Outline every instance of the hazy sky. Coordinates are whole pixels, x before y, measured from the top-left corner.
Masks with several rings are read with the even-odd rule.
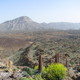
[[[33,20],[39,22],[48,22],[46,23],[51,22],[80,22],[80,0],[0,0],[0,23],[4,22],[4,21],[16,18],[22,16],[27,16],[31,18]]]

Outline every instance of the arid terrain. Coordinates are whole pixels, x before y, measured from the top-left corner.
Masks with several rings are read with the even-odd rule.
[[[57,61],[66,67],[67,67],[67,77],[68,79],[65,78],[65,80],[79,80],[80,74],[80,39],[80,30],[65,30],[55,29],[51,27],[51,26],[55,26],[54,24],[41,24],[35,22],[30,19],[31,18],[25,17],[21,17],[10,21],[5,22],[0,25],[3,30],[5,31],[1,31],[0,34],[0,69],[1,70],[0,75],[1,75],[0,78],[3,78],[1,79],[5,80],[5,77],[8,80],[16,80],[16,79],[20,80],[20,79],[28,76],[32,77],[32,74],[34,77],[36,73],[37,75],[36,69],[35,71],[34,67],[40,65],[39,61],[39,57],[41,54],[42,58],[41,62],[44,67],[45,65],[45,69],[47,69],[48,65],[50,65],[52,63],[57,63]],[[65,26],[63,25],[67,26],[67,23],[57,23],[57,25],[56,26],[59,27],[59,24]],[[70,26],[74,24],[72,22],[71,25],[68,23],[69,27]],[[44,74],[43,78],[48,77]],[[47,25],[48,27],[45,30],[45,28]],[[42,25],[45,27],[43,29]],[[59,55],[56,57],[57,53]],[[50,80],[47,78],[46,78],[46,80]],[[44,69],[43,73],[45,71]],[[36,29],[31,29],[34,28]],[[9,27],[9,31],[8,29]],[[50,29],[49,27],[50,26]],[[48,76],[48,73],[47,74]],[[22,80],[24,79],[21,79]]]
[[[78,68],[80,64],[80,34],[79,30],[46,30],[46,31],[30,32],[29,33],[25,32],[18,32],[12,33],[14,32],[7,33],[9,32],[4,33],[0,33],[0,56],[1,60],[0,58],[1,63],[0,64],[3,63],[5,64],[5,62],[10,60],[11,61],[12,61],[15,66],[16,67],[21,70],[21,68],[23,73],[16,73],[17,79],[19,74],[19,76],[21,75],[22,77],[24,72],[23,68],[26,67],[24,66],[32,68],[40,63],[38,63],[39,57],[39,55],[42,55],[43,60],[43,64],[44,66],[48,66],[50,63],[50,58],[54,64],[55,60],[54,58],[56,53],[59,53],[60,55],[60,63],[64,64],[65,66],[66,64],[66,60],[65,56],[66,54],[68,55],[67,60],[68,65],[69,69],[69,74],[70,74],[68,78],[71,78],[69,79],[64,79],[67,80],[77,80],[77,74],[79,77],[79,74],[78,73],[74,73],[75,70],[80,69]],[[12,73],[10,73],[2,72],[1,75],[4,75],[9,79],[11,80],[14,78],[9,77],[8,76],[14,74]],[[70,69],[73,68],[72,67],[76,69],[74,70]],[[5,77],[2,78],[5,80]],[[75,77],[75,79],[72,78]],[[7,74],[7,76],[6,76],[6,74]],[[15,78],[14,80],[16,80]]]
[[[80,80],[80,0],[0,0],[0,80]]]
[[[0,52],[1,58],[7,57],[11,55],[14,55],[18,50],[23,49],[28,47],[32,44],[35,43],[37,44],[39,42],[44,45],[46,45],[41,47],[44,47],[49,44],[49,46],[52,46],[51,50],[52,49],[57,53],[65,54],[66,53],[70,55],[79,55],[80,49],[79,51],[80,47],[79,49],[80,43],[80,36],[79,31],[75,31],[77,30],[73,31],[74,30],[69,31],[58,30],[54,31],[55,30],[51,31],[51,30],[49,31],[35,32],[25,33],[27,32],[23,33],[18,33],[20,32],[16,33],[18,32],[14,33],[1,33],[0,36]]]

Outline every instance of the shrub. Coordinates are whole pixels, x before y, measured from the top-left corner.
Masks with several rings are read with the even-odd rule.
[[[25,77],[29,77],[30,75],[25,71],[23,71],[23,76]]]
[[[44,73],[46,68],[43,66],[42,67],[42,70]],[[33,68],[36,70],[38,70],[39,65],[38,67],[38,65]]]
[[[25,68],[22,70],[26,71],[29,75],[34,75],[35,74],[35,70],[31,68]]]
[[[20,80],[35,80],[31,78],[21,77]]]
[[[49,79],[50,80],[63,80],[65,78],[67,69],[66,68],[63,64],[57,63],[53,64],[52,64],[47,67],[46,72],[47,76]]]
[[[46,80],[42,78],[41,74],[39,74],[35,76],[34,79],[35,80]]]
[[[20,80],[26,80],[26,77],[21,77]]]

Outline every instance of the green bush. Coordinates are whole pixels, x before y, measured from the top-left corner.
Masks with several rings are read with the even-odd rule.
[[[45,72],[46,69],[43,65],[42,67],[42,71]],[[38,65],[33,68],[36,70],[38,70]]]
[[[36,71],[34,69],[30,68],[25,68],[22,70],[26,71],[29,75],[34,75]]]
[[[52,64],[48,66],[46,70],[47,78],[50,80],[63,80],[65,78],[67,69],[66,68],[63,64],[57,63],[53,64]]]
[[[35,80],[31,78],[21,77],[20,80]]]
[[[20,80],[27,80],[27,78],[25,77],[21,77]]]
[[[27,77],[31,76],[25,71],[23,71],[23,75]]]
[[[39,74],[35,76],[34,79],[35,80],[46,80],[42,78],[41,74]]]

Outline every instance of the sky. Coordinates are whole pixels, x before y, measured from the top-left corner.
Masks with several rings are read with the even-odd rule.
[[[80,0],[0,0],[0,23],[4,22],[8,20],[14,19],[21,16],[27,16],[31,18],[32,20],[40,23],[45,22],[47,23],[52,22],[67,22],[80,23]]]

